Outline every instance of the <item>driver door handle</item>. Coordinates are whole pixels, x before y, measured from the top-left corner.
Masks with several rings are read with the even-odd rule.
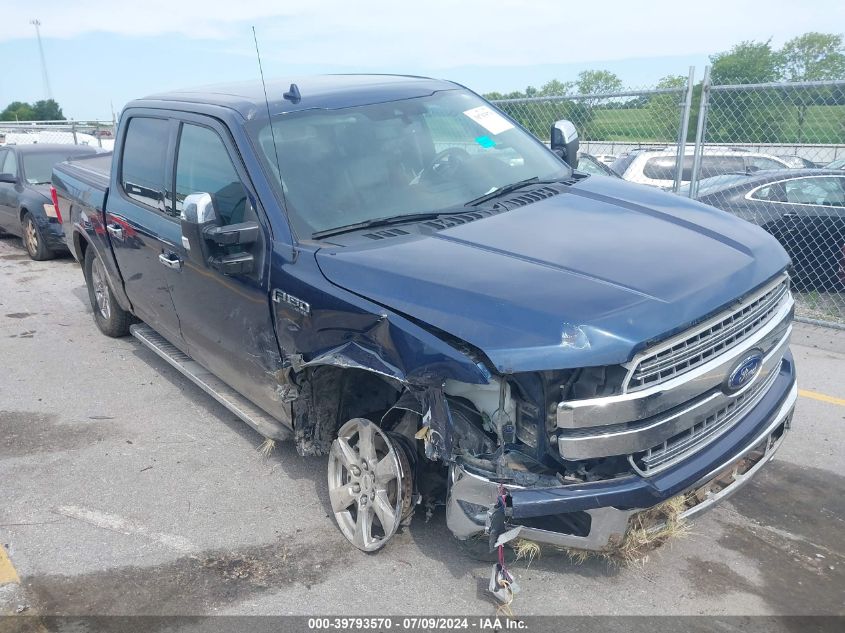
[[[174,253],[161,253],[158,257],[161,264],[167,267],[172,269],[181,270],[182,266],[182,260]]]
[[[124,241],[124,230],[119,224],[115,223],[109,223],[106,228],[111,236],[116,239],[120,241]]]

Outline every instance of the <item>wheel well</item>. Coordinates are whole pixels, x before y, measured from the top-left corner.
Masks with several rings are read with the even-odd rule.
[[[88,246],[88,241],[78,232],[74,231],[73,236],[74,243],[75,249],[79,254],[79,263],[83,265],[85,256]]]
[[[378,423],[383,415],[397,402],[402,390],[400,383],[370,371],[361,369],[330,366],[319,366],[306,369],[297,376],[299,387],[299,398],[293,402],[295,439],[297,448],[301,455],[319,455],[327,453],[338,429],[347,421],[353,418],[363,417]]]
[[[19,220],[22,224],[24,216],[28,213],[28,209],[24,208],[26,207],[21,207],[19,214]]]

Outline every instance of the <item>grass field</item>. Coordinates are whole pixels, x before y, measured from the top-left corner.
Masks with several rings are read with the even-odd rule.
[[[675,140],[679,123],[679,113],[653,108],[637,108],[633,109],[595,110],[589,125],[589,136],[596,139],[615,141],[647,142],[651,141],[662,142],[671,142]]]
[[[642,142],[674,142],[680,115],[675,108],[640,108],[603,110],[596,109],[587,125],[589,138],[611,141]],[[772,142],[785,143],[807,143],[836,144],[845,143],[845,106],[811,106],[807,108],[804,122],[799,138],[799,107],[789,106],[772,112],[771,116],[761,112],[761,116],[781,128]],[[760,141],[756,138],[742,138],[738,132],[726,141],[739,143]],[[692,112],[689,134],[694,135],[697,112]]]

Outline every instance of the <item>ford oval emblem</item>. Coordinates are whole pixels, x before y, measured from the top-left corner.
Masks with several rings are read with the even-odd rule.
[[[734,392],[738,391],[752,382],[759,372],[762,365],[763,356],[761,352],[757,351],[750,355],[743,358],[737,363],[728,376],[726,387],[728,392]]]

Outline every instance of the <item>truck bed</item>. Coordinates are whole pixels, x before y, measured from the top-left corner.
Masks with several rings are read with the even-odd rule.
[[[68,248],[78,261],[82,262],[82,253],[77,247],[73,233],[74,224],[90,227],[92,219],[98,225],[105,223],[104,212],[110,180],[112,153],[104,153],[75,160],[71,160],[56,164],[53,169],[52,180],[63,216],[63,227]],[[104,230],[103,235],[98,237],[90,237],[105,254],[111,253]],[[105,258],[110,263],[110,254]],[[84,215],[85,221],[80,220]]]
[[[82,181],[83,183],[104,191],[108,188],[109,184],[112,160],[113,153],[109,152],[82,158],[69,160],[55,166],[56,170]]]

